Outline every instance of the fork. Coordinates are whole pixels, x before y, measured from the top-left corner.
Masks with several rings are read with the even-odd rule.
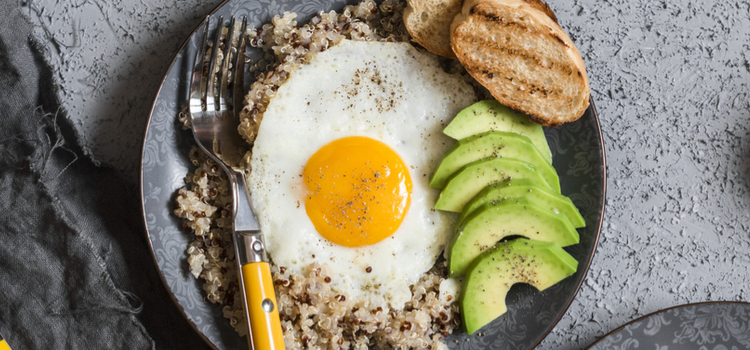
[[[233,196],[233,236],[239,279],[248,331],[249,350],[284,349],[283,338],[273,284],[263,238],[258,222],[253,211],[244,171],[240,168],[240,161],[249,149],[249,145],[242,139],[237,130],[243,94],[243,86],[247,19],[243,17],[239,38],[235,32],[236,19],[232,17],[229,26],[229,32],[222,48],[220,39],[224,21],[219,17],[210,60],[206,71],[205,57],[208,45],[210,16],[206,16],[202,44],[195,56],[194,67],[190,80],[190,90],[188,100],[193,135],[199,147],[211,158],[224,169],[228,176]],[[233,55],[235,58],[230,78],[230,62]],[[219,50],[224,54],[222,62],[218,62]],[[219,87],[217,91],[216,76],[220,72]]]

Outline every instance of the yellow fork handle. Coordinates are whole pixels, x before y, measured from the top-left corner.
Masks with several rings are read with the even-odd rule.
[[[283,336],[279,318],[277,301],[276,301],[271,273],[269,263],[265,262],[253,262],[242,266],[241,282],[245,288],[247,309],[249,314],[250,326],[252,333],[252,345],[249,350],[285,350]]]

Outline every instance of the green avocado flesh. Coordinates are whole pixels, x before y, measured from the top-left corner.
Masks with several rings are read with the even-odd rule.
[[[496,204],[505,200],[512,200],[520,198],[526,198],[530,202],[544,209],[548,209],[552,212],[564,214],[570,222],[575,228],[580,228],[585,227],[585,221],[576,207],[571,200],[567,197],[549,190],[532,180],[526,179],[515,179],[508,181],[490,185],[480,192],[468,203],[464,207],[457,223],[462,223],[465,218],[478,208],[486,204]]]
[[[510,287],[516,283],[528,283],[542,291],[576,272],[579,263],[556,243],[541,242],[519,238],[511,241],[501,243],[492,249],[485,252],[471,265],[464,281],[461,302],[461,314],[468,334],[472,334],[507,311],[505,300]]]
[[[518,159],[529,163],[535,166],[540,174],[549,183],[560,182],[557,173],[550,163],[546,161],[533,145],[528,137],[510,132],[490,131],[459,140],[451,149],[446,152],[441,163],[431,178],[430,186],[434,188],[443,188],[451,175],[463,166],[471,162],[488,157],[500,157]]]
[[[559,181],[551,184],[545,181],[534,165],[516,159],[491,157],[469,163],[456,172],[448,181],[435,204],[435,209],[456,212],[460,212],[469,201],[483,189],[489,185],[515,179],[530,179],[546,186],[559,194],[560,190]]]
[[[493,247],[496,243],[509,236],[521,236],[535,240],[556,243],[563,247],[579,243],[579,234],[564,214],[552,212],[546,209],[541,208],[525,199],[520,198],[515,200],[485,205],[477,209],[464,220],[456,229],[450,246],[449,261],[449,269],[452,277],[457,277],[463,275],[471,263],[487,249]]]
[[[552,164],[552,156],[545,136],[542,127],[531,122],[527,116],[512,111],[495,100],[485,100],[476,103],[461,111],[443,131],[448,136],[458,140],[481,133],[493,130],[511,132],[517,133],[528,137],[542,156],[548,163]]]

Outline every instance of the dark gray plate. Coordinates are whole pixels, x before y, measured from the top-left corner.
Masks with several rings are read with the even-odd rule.
[[[184,185],[184,178],[191,166],[187,154],[193,142],[190,132],[181,129],[176,117],[184,107],[182,99],[187,89],[190,60],[200,39],[194,34],[185,43],[172,62],[154,102],[145,133],[142,155],[141,186],[144,219],[155,261],[175,302],[195,329],[216,349],[247,349],[246,340],[238,336],[221,314],[221,307],[202,302],[204,296],[200,283],[189,274],[185,252],[190,240],[189,234],[181,229],[180,221],[173,215],[175,192]],[[554,156],[554,166],[558,170],[563,194],[570,196],[586,220],[587,227],[580,230],[581,243],[567,249],[579,262],[579,272],[540,294],[530,286],[516,285],[508,295],[509,312],[480,331],[484,336],[457,334],[449,338],[449,347],[468,349],[529,349],[534,347],[552,330],[569,306],[581,285],[596,248],[601,228],[605,201],[606,169],[602,137],[597,114],[593,103],[580,120],[554,129],[547,129],[546,134]],[[248,17],[249,22],[258,26],[269,21],[274,15],[289,11],[298,12],[298,22],[304,23],[317,12],[341,9],[345,5],[354,1],[310,1],[227,0],[217,7],[213,12],[226,18],[232,15]]]
[[[671,349],[698,350],[727,350],[750,349],[750,303],[736,302],[708,302],[704,303],[690,304],[670,308],[656,312],[633,321],[619,328],[605,336],[590,346],[587,350],[611,350],[646,349],[667,350]]]

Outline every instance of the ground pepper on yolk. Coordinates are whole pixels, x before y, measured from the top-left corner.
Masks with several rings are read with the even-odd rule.
[[[386,144],[367,137],[346,137],[332,142],[319,149],[310,159],[304,169],[303,176],[308,192],[305,203],[307,213],[319,233],[327,239],[337,244],[350,247],[356,247],[374,244],[393,234],[402,222],[409,208],[412,183],[407,167],[398,155]]]

